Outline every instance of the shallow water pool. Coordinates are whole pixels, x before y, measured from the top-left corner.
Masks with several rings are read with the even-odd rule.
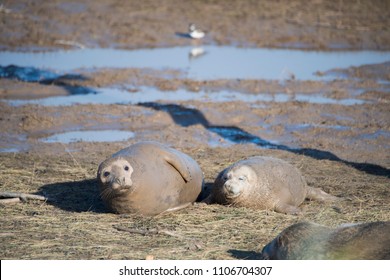
[[[315,74],[337,68],[347,68],[353,66],[382,63],[390,60],[390,52],[368,51],[336,51],[328,52],[280,49],[242,48],[227,46],[193,46],[179,47],[130,50],[112,49],[91,49],[61,50],[53,52],[0,52],[0,66],[15,65],[22,67],[32,67],[55,70],[61,72],[67,72],[82,68],[86,69],[97,68],[134,68],[175,69],[183,71],[188,78],[200,80],[225,79],[257,79],[280,80],[286,79],[311,80],[325,79],[326,78]]]
[[[112,130],[89,130],[85,131],[72,131],[63,133],[55,134],[46,138],[40,140],[46,143],[53,143],[57,142],[62,143],[66,143],[66,144],[74,142],[106,142],[125,141],[129,139],[134,137],[134,133],[130,131]]]
[[[364,104],[369,101],[354,98],[336,99],[326,97],[320,94],[298,94],[290,95],[285,93],[269,94],[265,93],[255,94],[228,91],[204,92],[206,91],[192,92],[184,89],[180,89],[176,91],[164,91],[151,87],[140,87],[138,92],[130,92],[115,88],[105,88],[93,89],[97,94],[58,96],[38,99],[24,100],[6,100],[7,103],[13,106],[20,106],[30,104],[35,104],[45,106],[69,106],[77,104],[103,104],[107,105],[114,104],[135,104],[149,102],[167,101],[169,102],[194,100],[201,101],[223,102],[238,101],[253,103],[258,101],[265,102],[275,102],[280,103],[292,101],[297,101],[315,104],[337,104],[347,106]]]

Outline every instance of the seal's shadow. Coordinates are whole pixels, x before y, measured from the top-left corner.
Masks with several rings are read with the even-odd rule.
[[[254,251],[248,251],[231,249],[227,251],[231,256],[237,259],[244,260],[263,260],[262,254]]]
[[[196,202],[201,202],[209,196],[211,192],[212,187],[213,189],[214,182],[204,182],[202,189],[199,195],[196,200]]]
[[[91,94],[95,94],[97,93],[94,89],[78,84],[78,82],[83,82],[89,79],[85,76],[77,74],[63,74],[59,75],[58,73],[33,67],[21,67],[13,65],[9,65],[4,67],[0,65],[0,77],[15,80],[31,83],[37,83],[43,85],[55,85],[64,88],[70,95]]]
[[[97,179],[89,179],[80,181],[64,182],[43,185],[36,194],[48,197],[47,203],[66,211],[75,212],[89,212],[104,213],[106,212],[102,201],[100,198],[99,192],[97,184]]]
[[[169,113],[174,121],[179,125],[186,127],[197,124],[201,125],[209,131],[216,133],[225,139],[237,143],[252,143],[264,148],[282,150],[297,154],[308,156],[320,160],[327,160],[344,163],[344,164],[366,173],[390,178],[390,170],[379,165],[367,163],[353,162],[345,160],[339,157],[331,152],[327,151],[309,148],[294,148],[284,145],[272,143],[235,126],[216,126],[210,123],[203,114],[202,112],[195,108],[188,108],[181,105],[173,104],[164,104],[153,102],[138,103],[139,106],[153,109],[159,111],[163,111]]]

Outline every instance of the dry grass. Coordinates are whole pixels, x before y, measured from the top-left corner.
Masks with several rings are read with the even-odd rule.
[[[301,220],[307,220],[330,226],[334,226],[344,223],[390,220],[389,178],[381,176],[369,175],[340,163],[314,159],[281,151],[268,151],[250,146],[237,145],[235,149],[201,149],[187,150],[200,164],[205,173],[206,182],[210,184],[218,172],[230,163],[243,157],[255,154],[273,155],[288,160],[300,168],[305,175],[310,185],[320,187],[333,194],[349,198],[337,205],[326,205],[312,201],[303,203],[305,214],[301,216],[291,216],[273,212],[198,203],[181,211],[155,217],[140,217],[132,215],[118,215],[106,213],[97,193],[95,173],[99,160],[105,155],[93,155],[86,153],[80,153],[70,156],[68,152],[58,155],[45,156],[33,153],[1,154],[0,191],[10,191],[41,194],[49,197],[53,202],[43,202],[33,201],[0,207],[0,236],[1,242],[0,255],[1,259],[143,259],[150,254],[156,259],[225,259],[244,258],[257,259],[261,248],[286,226]],[[117,227],[135,230],[149,234],[131,233],[117,229]]]
[[[145,109],[138,106],[102,105],[68,107],[63,109],[36,106],[10,107],[0,103],[2,133],[26,135],[29,152],[19,153],[0,153],[0,190],[44,195],[52,200],[47,202],[31,201],[0,206],[0,259],[143,259],[150,254],[156,259],[216,259],[259,258],[258,251],[283,229],[294,222],[307,220],[333,227],[342,223],[390,220],[389,174],[373,175],[357,169],[340,161],[318,160],[311,157],[278,150],[264,150],[253,145],[238,145],[228,148],[198,147],[191,137],[207,130],[201,126],[184,127],[175,125],[168,114],[138,115]],[[190,20],[211,31],[203,43],[208,44],[272,47],[288,46],[315,49],[330,49],[342,47],[357,49],[389,49],[389,1],[358,1],[352,5],[349,1],[178,1],[174,0],[154,1],[80,1],[86,12],[81,14],[62,9],[59,0],[42,5],[20,0],[7,2],[0,6],[2,25],[0,32],[0,45],[8,49],[30,46],[49,48],[57,48],[59,43],[92,46],[137,48],[187,45],[189,41],[173,35],[186,29]],[[139,130],[142,137],[169,143],[194,157],[204,171],[207,185],[210,186],[218,172],[235,161],[253,155],[271,155],[287,160],[300,168],[311,186],[319,187],[332,194],[348,198],[336,205],[326,205],[314,202],[304,202],[305,215],[291,216],[272,212],[199,203],[178,212],[156,217],[141,217],[106,213],[97,193],[95,177],[98,164],[107,156],[123,147],[123,143],[78,143],[66,146],[39,143],[42,133],[55,132],[60,128],[82,127],[86,129],[94,126],[111,127],[113,121],[104,115],[109,112],[124,129]],[[288,89],[273,81],[192,81],[179,79],[181,73],[162,71],[175,78],[166,80],[153,72],[134,69],[117,71],[105,69],[96,73],[81,85],[99,87],[116,84],[149,85],[163,90],[181,88],[195,89],[204,84],[206,89],[251,92],[320,92],[322,87],[339,89],[339,82],[323,86],[312,83],[290,83]],[[370,100],[379,95],[379,104],[341,108],[356,123],[346,133],[368,133],[364,126],[388,132],[387,93],[381,90],[374,96],[370,89],[365,93]],[[311,117],[321,111],[336,114],[340,107],[327,105],[309,110],[304,109],[313,105],[293,102],[286,105],[274,104],[262,112],[252,108],[252,112],[260,117],[247,129],[256,129],[260,120],[272,125],[277,135],[286,129],[266,118],[270,116],[288,115],[289,119],[299,118],[302,123],[311,123]],[[338,133],[328,135],[311,133],[304,137],[296,134],[300,146],[312,146],[348,157],[348,142],[343,142]],[[62,87],[21,83],[11,86],[6,96],[28,92],[41,95],[65,94]],[[230,116],[237,116],[236,105],[196,105],[207,111],[222,112],[226,124],[240,126],[246,122],[229,123]],[[380,154],[367,149],[352,149],[353,159],[366,160],[388,164],[388,158]],[[359,78],[374,77],[387,77],[385,69],[369,74],[361,72],[360,68],[351,73]],[[154,123],[145,130],[160,130],[162,125],[166,133],[143,134],[145,123]],[[145,235],[116,230],[117,227],[157,233]],[[209,121],[218,120],[215,115],[204,113]],[[385,153],[386,143],[381,139],[381,144]],[[64,26],[73,32],[63,32]]]

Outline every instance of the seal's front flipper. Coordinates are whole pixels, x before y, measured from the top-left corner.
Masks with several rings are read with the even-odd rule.
[[[211,194],[209,195],[205,198],[202,200],[200,201],[203,203],[210,204],[214,203],[215,200],[214,199],[213,195]]]
[[[192,204],[190,201],[189,203],[185,203],[171,208],[168,208],[168,209],[164,211],[157,215],[160,215],[168,213],[177,211],[185,208],[191,205]]]
[[[191,181],[192,177],[188,167],[189,161],[188,163],[185,159],[184,160],[182,155],[181,157],[174,155],[176,154],[167,154],[164,156],[164,160],[179,172],[182,177],[186,183],[190,181]]]
[[[277,212],[286,214],[297,215],[301,215],[302,213],[301,209],[297,207],[292,205],[286,204],[281,203],[281,204],[276,205],[274,210]]]

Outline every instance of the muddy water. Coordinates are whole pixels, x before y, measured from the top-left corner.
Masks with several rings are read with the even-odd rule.
[[[58,142],[62,143],[81,142],[79,141],[88,142],[107,142],[124,141],[134,137],[134,133],[129,131],[111,130],[101,130],[97,131],[91,130],[84,131],[72,131],[64,133],[55,134],[49,137],[42,139],[43,142],[50,143]]]
[[[300,80],[324,79],[316,74],[337,68],[345,68],[367,64],[375,64],[390,61],[390,52],[360,51],[347,51],[327,52],[275,49],[240,48],[224,46],[208,46],[198,47],[182,47],[130,50],[106,49],[87,49],[51,52],[0,52],[0,62],[2,66],[15,65],[22,67],[33,67],[43,69],[50,69],[61,72],[68,72],[76,69],[109,68],[151,68],[162,69],[166,68],[182,70],[186,74],[187,78],[200,80],[221,79],[259,79],[276,80],[294,78]]]
[[[0,77],[13,80],[49,85],[56,79],[65,77],[80,80],[86,79],[75,70],[92,71],[99,69],[133,68],[174,69],[180,71],[183,78],[195,80],[231,79],[244,79],[277,80],[281,85],[286,81],[297,81],[301,80],[329,82],[335,79],[348,79],[347,75],[336,74],[332,70],[390,61],[390,52],[358,51],[350,51],[326,52],[276,49],[255,49],[215,46],[180,47],[133,50],[98,49],[87,49],[51,52],[0,52]],[[217,103],[230,102],[245,102],[255,108],[265,108],[267,103],[277,103],[300,102],[305,104],[350,106],[372,104],[376,100],[355,98],[365,91],[360,89],[350,90],[348,97],[328,96],[321,92],[310,94],[295,92],[293,94],[284,92],[274,93],[261,92],[256,94],[225,89],[212,91],[199,90],[193,91],[181,88],[174,90],[162,90],[149,86],[139,86],[134,90],[122,89],[133,85],[110,85],[110,87],[74,87],[69,95],[43,98],[14,99],[0,100],[12,106],[34,105],[49,106],[70,106],[80,104],[94,104],[101,105],[128,104],[165,111],[171,114],[187,113],[193,111],[185,109],[172,111],[170,105],[161,105],[161,102],[175,103],[192,101]],[[284,140],[280,137],[277,141],[266,141],[259,137],[234,126],[215,126],[205,123],[205,127],[215,135],[208,140],[209,146],[227,145],[240,142],[251,143],[267,148],[290,149],[280,143]],[[78,130],[55,134],[38,140],[45,143],[62,142],[60,143],[85,142],[100,142],[123,141],[134,137],[133,131],[117,130]],[[346,131],[352,127],[345,125],[321,125],[296,122],[285,126],[286,132],[306,131],[310,129],[329,129],[337,131]],[[14,144],[1,149],[0,152],[14,152],[21,148]],[[219,142],[219,135],[225,142]],[[385,132],[383,137],[389,137]]]
[[[183,47],[130,50],[102,49],[89,49],[49,52],[0,52],[0,77],[44,84],[50,84],[57,78],[70,78],[74,80],[86,79],[82,75],[71,72],[77,69],[91,70],[101,68],[134,68],[175,69],[181,71],[186,78],[203,80],[220,79],[252,79],[275,80],[282,82],[286,80],[326,80],[347,78],[341,74],[337,74],[330,70],[376,63],[382,63],[390,60],[390,52],[358,51],[349,51],[327,52],[275,49],[254,49],[219,46],[195,47]],[[220,90],[216,92],[193,92],[183,89],[172,91],[161,91],[152,87],[139,87],[135,93],[113,87],[108,88],[73,87],[67,90],[76,95],[53,97],[34,100],[8,100],[9,104],[16,106],[28,104],[39,104],[45,106],[67,106],[75,104],[135,104],[143,102],[200,100],[214,102],[238,101],[251,102],[261,101],[268,102],[281,102],[296,101],[317,104],[332,104],[351,105],[362,104],[367,101],[352,98],[334,99],[318,94],[308,96],[298,92],[293,95],[283,93],[271,94],[264,93],[256,95]],[[96,94],[92,96],[81,95],[81,94]],[[328,70],[330,75],[325,75]]]
[[[168,101],[188,101],[193,100],[213,102],[226,102],[233,101],[254,102],[258,101],[269,102],[282,102],[297,101],[315,104],[338,104],[347,106],[361,104],[369,102],[364,100],[351,98],[341,99],[335,99],[319,95],[311,95],[297,94],[291,95],[283,93],[271,94],[264,93],[255,95],[229,91],[207,92],[201,91],[197,92],[193,92],[183,89],[172,91],[164,91],[151,87],[141,87],[138,92],[130,92],[115,88],[106,88],[92,89],[97,94],[89,95],[78,95],[60,96],[37,99],[29,100],[8,100],[7,103],[14,106],[20,106],[30,104],[35,104],[45,106],[69,106],[77,104],[103,104],[107,105],[114,104],[135,104],[147,102]]]

